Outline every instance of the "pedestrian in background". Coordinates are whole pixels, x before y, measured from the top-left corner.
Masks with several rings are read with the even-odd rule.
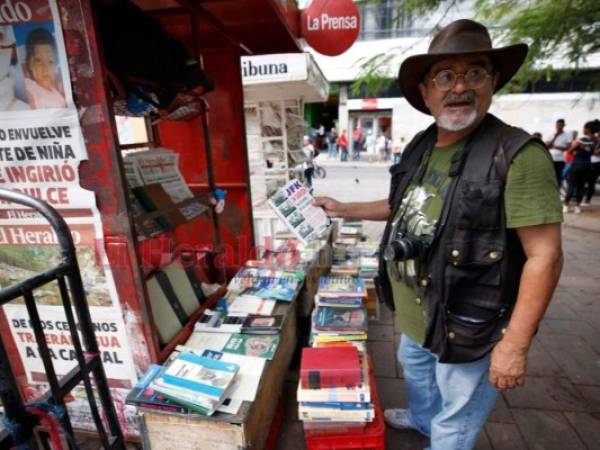
[[[352,160],[360,160],[360,151],[363,146],[365,141],[364,134],[361,128],[357,126],[354,130],[352,135],[353,141],[352,145],[353,149]]]
[[[338,146],[340,150],[340,159],[344,162],[348,160],[348,139],[345,128],[344,128],[338,138]]]
[[[581,213],[581,204],[583,200],[585,185],[588,180],[591,167],[591,157],[596,147],[596,142],[593,131],[593,126],[592,122],[587,122],[584,126],[582,136],[574,142],[569,150],[573,155],[573,159],[569,173],[567,192],[564,200],[563,213],[571,212],[570,201],[574,198],[577,203],[572,212],[576,214]]]
[[[303,141],[303,151],[308,160],[303,164],[305,165],[304,172],[306,183],[312,193],[312,180],[314,172],[314,161],[315,149],[308,136],[304,136]]]
[[[392,144],[392,146],[393,164],[397,164],[400,162],[404,145],[404,138],[399,138],[401,139],[395,139]]]
[[[333,159],[337,159],[338,154],[337,153],[337,141],[338,137],[336,128],[331,128],[330,132],[328,133],[326,138],[328,147],[328,157],[330,160]]]
[[[585,197],[582,206],[587,206],[591,204],[592,197],[595,195],[595,188],[597,181],[600,176],[600,120],[597,119],[592,122],[592,131],[594,135],[596,146],[591,156],[591,166],[587,183],[586,182]]]
[[[386,138],[384,134],[380,134],[376,139],[375,148],[380,161],[385,161],[386,159]]]
[[[365,139],[363,147],[366,151],[369,162],[371,162],[374,154],[375,154],[375,144],[376,140],[372,130],[369,130]]]
[[[558,119],[555,124],[555,132],[552,138],[545,142],[549,150],[553,160],[556,175],[559,186],[561,185],[563,171],[565,164],[564,154],[570,147],[573,139],[572,135],[564,130],[565,126],[565,119]]]

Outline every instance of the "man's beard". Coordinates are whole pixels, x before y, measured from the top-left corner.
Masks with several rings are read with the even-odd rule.
[[[456,120],[455,115],[450,116],[450,113],[444,108],[439,116],[435,118],[438,127],[450,131],[460,131],[468,128],[474,124],[477,119],[477,99],[475,95],[472,91],[468,91],[459,95],[450,93],[443,101],[443,106],[466,103],[471,105],[472,109],[468,114]]]

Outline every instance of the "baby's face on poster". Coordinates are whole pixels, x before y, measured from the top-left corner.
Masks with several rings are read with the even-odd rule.
[[[33,53],[30,59],[30,68],[33,79],[40,85],[47,89],[55,88],[56,74],[55,58],[54,49],[49,45],[41,44],[34,47]]]

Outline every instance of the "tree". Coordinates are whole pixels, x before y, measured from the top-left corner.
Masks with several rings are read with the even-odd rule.
[[[527,83],[536,81],[543,77],[548,79],[557,74],[564,77],[578,71],[589,55],[600,52],[600,0],[474,0],[474,18],[490,27],[494,42],[505,44],[524,42],[529,45],[529,53],[523,66],[507,89],[519,92]],[[416,15],[428,14],[436,10],[445,9],[446,14],[464,0],[406,0],[398,8],[407,8]],[[381,58],[376,55],[362,64],[362,74],[353,87],[354,92],[364,83],[370,91],[384,84],[378,77],[385,78],[381,70]],[[553,67],[553,61],[560,60],[566,63],[566,67]],[[437,28],[445,24],[445,13]],[[595,80],[596,87],[600,87],[600,80]],[[376,3],[381,0],[367,0],[367,2]]]

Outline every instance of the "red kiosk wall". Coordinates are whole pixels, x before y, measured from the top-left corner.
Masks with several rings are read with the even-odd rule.
[[[215,83],[215,89],[205,96],[209,106],[208,119],[212,151],[212,162],[216,186],[227,191],[225,212],[218,216],[224,253],[221,262],[229,268],[234,268],[243,264],[246,259],[254,257],[254,237],[252,221],[251,202],[248,181],[248,167],[243,110],[243,96],[239,49],[232,47],[203,50],[202,54],[205,70]],[[180,154],[180,168],[187,182],[194,192],[199,194],[207,192],[209,182],[206,153],[202,123],[199,118],[186,122],[164,122],[159,125],[159,141],[162,146],[175,150]],[[212,243],[214,238],[212,221],[200,219],[178,227],[175,233],[177,243],[197,248]]]
[[[126,199],[126,186],[121,166],[121,157],[115,140],[116,128],[107,100],[109,96],[105,81],[106,76],[94,24],[91,3],[85,0],[58,0],[59,8],[66,13],[61,14],[63,30],[69,63],[71,80],[75,102],[82,114],[80,120],[89,158],[80,168],[81,186],[95,192],[97,204],[102,219],[106,250],[113,274],[124,317],[135,365],[140,370],[144,370],[152,360],[156,360],[156,342],[148,312],[144,304],[144,284],[142,279],[131,226],[132,222]]]

